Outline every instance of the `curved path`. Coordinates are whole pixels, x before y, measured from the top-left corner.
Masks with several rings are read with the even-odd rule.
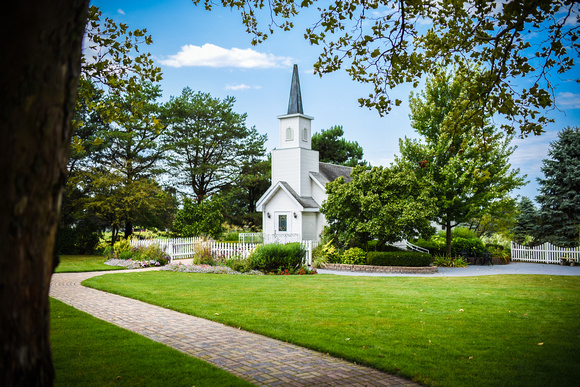
[[[190,355],[204,360],[252,383],[262,386],[312,386],[420,386],[415,383],[404,379],[297,346],[207,320],[184,314],[116,295],[85,287],[80,284],[83,280],[102,274],[120,275],[137,270],[81,273],[58,273],[53,275],[51,283],[50,296],[96,317],[137,333]]]

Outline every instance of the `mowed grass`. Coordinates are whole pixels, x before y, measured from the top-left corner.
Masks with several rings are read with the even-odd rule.
[[[205,386],[250,386],[251,384],[209,364],[114,325],[95,318],[55,299],[51,299],[51,339],[56,376],[55,381],[56,386]]]
[[[115,293],[294,343],[412,379],[428,385],[461,386],[576,386],[580,377],[578,354],[580,347],[580,277],[513,275],[471,277],[423,278],[397,277],[351,277],[324,275],[302,276],[241,276],[164,272],[125,274],[122,281],[112,274],[85,280],[85,285]]]
[[[59,255],[60,262],[55,271],[56,273],[77,272],[103,271],[118,270],[124,269],[123,267],[104,265],[105,259],[103,256],[91,255]]]

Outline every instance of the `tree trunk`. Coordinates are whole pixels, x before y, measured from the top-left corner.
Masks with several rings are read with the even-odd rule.
[[[127,239],[132,235],[133,231],[133,224],[131,221],[127,220],[125,222],[125,226],[124,235],[125,239]]]
[[[49,305],[48,294],[51,276],[54,270],[53,248],[66,172],[67,157],[72,131],[71,123],[80,69],[81,45],[89,0],[75,0],[33,1],[3,1],[0,6],[0,33],[4,36],[0,77],[0,188],[0,386],[40,386],[53,384],[54,376],[49,338]]]
[[[446,253],[448,257],[451,257],[451,232],[452,230],[451,223],[450,221],[446,221],[445,225],[446,229]]]

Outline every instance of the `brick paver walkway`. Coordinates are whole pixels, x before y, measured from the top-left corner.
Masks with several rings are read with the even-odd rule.
[[[117,272],[68,273],[59,273],[52,276],[50,296],[99,318],[206,361],[248,381],[257,385],[274,386],[278,385],[293,386],[323,385],[340,386],[419,386],[413,382],[294,345],[223,325],[218,323],[173,311],[139,301],[81,286],[79,282],[94,276],[107,273],[118,275],[127,271]]]

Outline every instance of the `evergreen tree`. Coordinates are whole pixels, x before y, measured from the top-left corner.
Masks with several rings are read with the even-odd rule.
[[[319,133],[312,134],[312,149],[319,151],[319,161],[327,163],[342,165],[353,167],[359,165],[366,166],[367,162],[363,160],[363,148],[355,141],[348,141],[342,137],[344,134],[343,126],[333,126],[325,131],[324,129]]]
[[[548,153],[549,159],[544,159],[541,169],[545,177],[537,179],[540,185],[540,193],[535,200],[540,204],[539,219],[539,237],[544,240],[563,247],[578,246],[578,228],[580,224],[580,127],[567,127],[558,134],[558,140],[552,143]]]
[[[536,207],[530,199],[526,197],[522,197],[518,206],[519,213],[516,219],[515,225],[512,229],[514,243],[524,244],[529,237],[535,236],[537,232],[538,214]]]

